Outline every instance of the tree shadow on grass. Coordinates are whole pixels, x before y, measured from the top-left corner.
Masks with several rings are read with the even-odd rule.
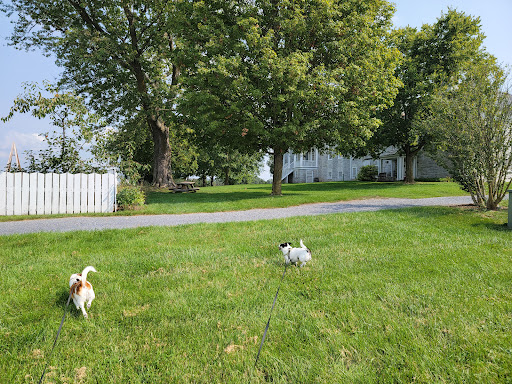
[[[491,230],[500,232],[507,233],[507,232],[512,234],[512,229],[508,228],[508,224],[505,222],[504,224],[490,223],[485,223],[481,222],[483,223],[476,223],[472,225],[475,227],[484,227]]]
[[[283,184],[283,192],[294,191],[299,192],[320,191],[326,192],[333,191],[368,191],[394,189],[407,185],[401,182],[374,182],[347,181],[343,182],[336,182],[314,183],[288,184]]]
[[[395,215],[399,212],[403,215],[408,215],[416,219],[427,219],[444,218],[450,216],[454,216],[459,214],[462,212],[464,215],[464,211],[458,210],[456,206],[405,206],[402,208],[386,208],[379,211],[384,214],[391,215]]]
[[[234,202],[244,200],[253,200],[271,198],[280,198],[280,196],[271,196],[271,185],[248,185],[242,190],[238,191],[220,192],[220,187],[210,187],[214,193],[210,193],[198,191],[197,193],[185,193],[177,194],[169,192],[163,192],[155,191],[148,194],[146,204],[149,205],[156,204],[203,203]],[[375,191],[393,189],[405,185],[400,182],[393,183],[357,182],[332,182],[328,183],[313,183],[291,184],[282,184],[283,197],[298,196],[310,192],[340,192],[348,191],[353,192],[357,196],[357,191]]]
[[[453,216],[453,217],[470,216],[473,223],[469,224],[472,228],[486,228],[490,230],[506,233],[512,233],[512,229],[509,229],[507,222],[503,223],[496,223],[495,221],[500,219],[493,217],[485,217],[484,215],[486,211],[479,210],[475,205],[465,205],[463,206],[447,206],[417,207],[405,208],[401,211],[417,218],[429,218]],[[476,216],[477,212],[481,214],[481,216]],[[392,212],[392,209],[386,212]]]
[[[253,192],[247,190],[242,192],[237,192],[217,193],[211,194],[207,193],[177,194],[162,192],[153,192],[147,196],[146,204],[149,206],[157,204],[167,204],[196,203],[211,204],[225,202],[235,202],[245,200],[257,200],[271,198],[276,198],[265,191]],[[291,196],[293,193],[287,193],[286,196]]]

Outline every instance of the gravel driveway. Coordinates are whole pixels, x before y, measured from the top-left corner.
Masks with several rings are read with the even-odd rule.
[[[239,222],[284,218],[296,216],[306,216],[339,213],[356,212],[424,206],[447,206],[467,204],[471,204],[473,200],[468,196],[428,198],[420,199],[400,199],[396,198],[359,200],[331,203],[317,203],[285,208],[255,209],[240,211],[209,213],[199,213],[164,215],[115,216],[109,217],[75,217],[4,222],[0,222],[0,235],[20,234],[40,232],[64,232],[85,230],[86,231],[127,228],[157,226],[174,226],[187,224],[204,223]]]

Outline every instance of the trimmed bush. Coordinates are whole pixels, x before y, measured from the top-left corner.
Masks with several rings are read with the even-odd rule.
[[[119,188],[117,195],[117,203],[120,208],[124,210],[133,209],[138,209],[136,208],[145,205],[145,195],[142,189],[136,186],[127,185]]]
[[[362,181],[376,181],[376,180],[378,176],[378,170],[377,166],[373,165],[362,166],[358,174],[357,179],[357,180]]]

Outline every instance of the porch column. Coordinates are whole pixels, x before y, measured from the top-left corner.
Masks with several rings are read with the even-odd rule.
[[[403,171],[404,163],[404,159],[402,156],[398,156],[400,157],[397,157],[397,180],[403,180],[404,176]]]

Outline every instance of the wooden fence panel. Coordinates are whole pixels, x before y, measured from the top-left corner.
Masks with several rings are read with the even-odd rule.
[[[37,176],[37,199],[36,214],[41,215],[45,213],[45,176],[44,174],[38,173]]]
[[[51,202],[52,200],[51,207],[51,213],[54,214],[59,213],[60,199],[59,201],[60,193],[60,182],[59,184],[60,179],[60,175],[53,173],[52,176],[51,197],[52,195]]]
[[[94,212],[94,199],[95,195],[94,184],[94,174],[90,174],[88,175],[87,176],[87,208],[86,212]]]
[[[36,173],[31,173],[29,177],[29,183],[30,187],[29,194],[29,210],[28,214],[31,215],[35,215],[37,212],[37,202],[38,182],[37,184],[38,178],[38,174]]]
[[[66,213],[67,199],[67,181],[66,174],[57,174],[59,181],[59,200],[58,213],[62,214]]]
[[[7,174],[6,187],[7,198],[6,200],[7,204],[6,211],[6,215],[14,215],[14,174],[10,173]]]
[[[108,206],[108,187],[109,189],[108,180],[108,174],[102,174],[101,177],[101,212],[107,212]]]
[[[71,175],[73,182],[74,195],[73,196],[73,212],[71,213],[80,213],[80,209],[81,185],[80,183],[81,179],[81,175],[79,174],[73,174],[75,175]]]
[[[30,182],[29,173],[21,173],[21,214],[24,215],[28,215],[29,213],[29,204]]]
[[[52,178],[53,178],[51,173],[47,174],[44,174],[44,201],[43,205],[44,209],[44,214],[51,214],[52,212],[51,207],[52,209]]]
[[[25,215],[44,214],[94,212],[110,212],[115,210],[115,197],[117,190],[117,177],[116,173],[104,174],[66,174],[16,173],[1,172],[0,177],[0,215]]]
[[[67,189],[66,192],[66,213],[71,214],[73,213],[74,197],[74,185],[72,175],[68,173],[62,176],[64,176],[66,180]]]
[[[94,179],[93,184],[94,182],[95,197],[94,208],[94,212],[97,213],[101,212],[101,175],[99,174],[94,174]]]
[[[13,212],[14,210],[14,215],[21,215],[22,213],[22,192],[21,188],[22,184],[22,173],[14,173],[14,207]]]
[[[7,173],[0,173],[0,215],[6,215],[7,199]]]
[[[80,174],[81,183],[80,184],[80,212],[84,213],[87,212],[88,202],[87,177],[88,178],[86,174]]]
[[[109,189],[108,191],[109,195],[108,200],[108,209],[110,210],[112,206],[114,211],[118,208],[114,205],[116,205],[117,184],[117,175],[114,173],[109,173],[108,176]]]

